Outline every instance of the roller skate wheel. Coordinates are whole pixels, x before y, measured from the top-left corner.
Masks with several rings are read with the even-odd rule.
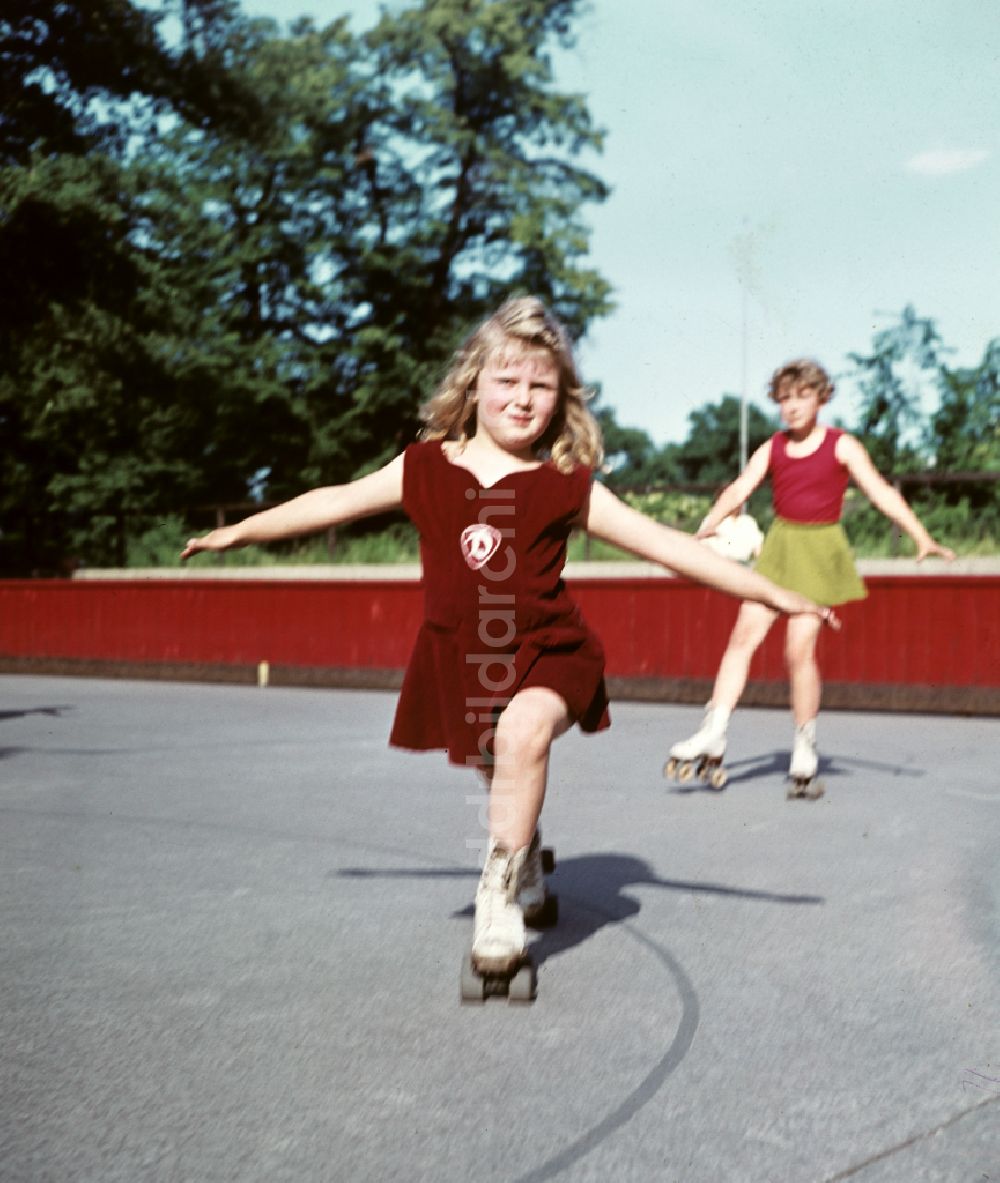
[[[507,993],[509,1002],[517,1004],[528,1004],[535,1000],[537,992],[537,978],[536,969],[533,963],[528,961],[518,969],[510,979]]]
[[[714,768],[708,776],[708,781],[713,789],[718,790],[724,789],[728,781],[728,775],[724,769],[720,768]]]
[[[460,984],[462,1004],[483,1004],[486,998],[486,982],[484,977],[477,973],[472,964],[472,956],[470,952],[465,955],[462,963]]]
[[[686,783],[691,781],[695,775],[695,767],[693,763],[689,762],[685,762],[679,765],[677,772],[677,780],[681,783]]]
[[[823,782],[809,779],[798,778],[794,780],[787,791],[787,799],[817,800],[821,798],[826,791]]]
[[[545,898],[544,903],[529,913],[525,913],[525,924],[534,929],[542,929],[555,927],[558,922],[558,896],[553,893],[548,893]]]
[[[676,758],[670,757],[664,765],[663,773],[664,777],[670,779],[676,776],[679,762]]]
[[[556,864],[555,853],[553,849],[547,847],[541,849],[541,862],[543,873],[547,874],[551,874],[555,869]]]

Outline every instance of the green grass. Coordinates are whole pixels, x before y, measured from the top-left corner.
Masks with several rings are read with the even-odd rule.
[[[339,531],[331,549],[326,536],[313,536],[263,547],[251,546],[216,555],[204,554],[193,560],[198,566],[213,565],[239,567],[276,567],[321,564],[390,564],[419,561],[419,546],[416,531],[409,523],[395,523],[379,531],[352,533],[348,530]],[[191,527],[178,517],[168,517],[129,542],[127,565],[131,568],[181,567],[180,553],[188,538],[205,531]]]
[[[322,564],[390,564],[418,562],[419,550],[416,530],[409,522],[398,521],[380,530],[366,529],[363,523],[338,531],[332,550],[322,535],[264,547],[250,547],[218,556],[204,555],[195,560],[198,566],[265,567]],[[914,507],[934,537],[963,556],[1000,556],[1000,506],[972,507],[964,500],[953,506],[929,500]],[[910,540],[903,535],[894,551],[892,524],[852,489],[845,503],[845,530],[857,558],[910,557],[916,552]],[[166,517],[129,542],[128,566],[133,568],[180,567],[179,554],[186,540],[198,531],[178,517]],[[710,498],[687,494],[659,493],[627,496],[628,501],[650,516],[687,532],[694,532],[710,505]],[[569,542],[570,561],[634,561],[634,556],[597,539],[576,533]],[[767,497],[753,499],[750,507],[764,530],[772,517]]]

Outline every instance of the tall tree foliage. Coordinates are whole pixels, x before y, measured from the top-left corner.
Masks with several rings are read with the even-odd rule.
[[[197,458],[202,500],[240,501],[254,472],[269,473],[271,494],[281,496],[323,477],[349,475],[356,438],[331,436],[320,412],[336,348],[343,348],[352,309],[336,276],[358,223],[351,151],[361,81],[356,76],[357,45],[341,21],[320,32],[305,24],[292,39],[279,38],[271,22],[254,22],[230,31],[228,46],[245,86],[256,94],[267,115],[250,138],[236,146],[224,131],[208,131],[182,122],[151,148],[156,170],[146,201],[158,258],[186,306],[190,324],[176,348],[196,400],[206,407]],[[331,474],[310,463],[315,448],[325,457],[334,456]]]
[[[595,415],[600,425],[604,442],[605,470],[604,477],[610,488],[625,485],[631,487],[673,479],[676,474],[663,465],[664,451],[658,448],[645,430],[619,424],[614,407],[600,406],[595,409]]]
[[[378,462],[413,436],[416,409],[462,329],[510,291],[527,288],[546,296],[578,334],[608,305],[608,285],[584,265],[586,241],[578,210],[606,193],[601,182],[576,164],[580,150],[601,144],[581,99],[555,93],[550,46],[569,42],[576,4],[565,0],[509,0],[493,3],[432,0],[386,17],[362,40],[341,21],[321,30],[303,21],[285,38],[271,22],[247,22],[229,0],[171,0],[156,10],[117,0],[83,6],[18,0],[3,20],[2,80],[7,96],[0,136],[5,165],[0,193],[0,264],[24,281],[3,303],[0,426],[15,445],[0,463],[1,562],[6,570],[52,569],[70,552],[94,563],[120,560],[126,519],[245,497],[248,481],[267,473],[272,495],[283,495],[309,482],[343,480]],[[180,20],[170,47],[158,36],[154,16]]]
[[[576,335],[609,307],[609,285],[584,264],[588,238],[579,217],[583,203],[605,199],[604,183],[577,163],[582,153],[602,145],[581,97],[554,91],[551,45],[570,45],[577,0],[428,0],[384,17],[365,39],[372,84],[352,154],[363,197],[362,219],[338,274],[354,316],[347,351],[339,355],[332,378],[338,385],[333,397],[351,401],[346,418],[380,446],[365,459],[382,459],[414,431],[416,403],[426,395],[460,333],[514,290],[531,291],[545,299]]]
[[[142,172],[131,163],[137,138],[171,108],[197,124],[245,124],[254,98],[237,101],[237,91],[218,61],[169,50],[157,35],[154,14],[120,0],[98,0],[88,5],[16,0],[0,16],[0,83],[9,98],[0,117],[0,266],[10,278],[0,295],[0,425],[7,444],[0,456],[0,562],[5,570],[53,570],[77,553],[100,562],[122,559],[127,516],[155,511],[182,483],[181,451],[168,424],[173,393],[170,355],[156,341],[170,325],[176,308],[158,267],[141,207]]]
[[[934,453],[937,467],[946,470],[1000,473],[1000,337],[990,342],[979,365],[975,367],[943,371],[940,403],[930,423],[930,443]]]
[[[670,456],[681,481],[725,485],[734,479],[739,473],[741,400],[735,395],[725,395],[716,403],[708,404],[691,412],[689,416],[689,434],[684,443],[669,448]],[[759,408],[752,403],[747,406],[748,440],[750,453],[769,438],[775,429],[773,421]]]
[[[927,460],[920,450],[920,429],[922,424],[921,393],[924,386],[936,386],[941,370],[942,343],[933,319],[918,316],[914,308],[908,304],[899,316],[898,321],[874,335],[870,354],[852,353],[848,358],[853,362],[861,399],[857,431],[879,469],[889,472],[920,468]]]
[[[988,345],[978,366],[942,371],[941,395],[938,407],[931,419],[928,433],[937,468],[945,472],[1000,474],[1000,339],[995,339]],[[1000,525],[1000,483],[995,480],[946,485],[937,491],[936,501],[956,508],[960,517],[968,516],[971,536],[986,537],[991,530],[995,539]]]
[[[107,106],[138,91],[163,95],[169,88],[170,61],[156,34],[154,16],[123,0],[96,0],[88,4],[57,3],[52,0],[7,0],[0,16],[0,158],[4,164],[27,164],[35,153],[82,153],[115,132],[117,126]],[[96,106],[91,100],[99,97],[104,103]]]

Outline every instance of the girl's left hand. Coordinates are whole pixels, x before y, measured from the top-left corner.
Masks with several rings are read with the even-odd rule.
[[[916,561],[921,562],[925,558],[931,555],[936,555],[941,557],[948,561],[954,560],[955,556],[954,551],[937,543],[933,539],[929,539],[928,542],[918,546],[918,552],[916,556]]]
[[[220,527],[201,537],[189,539],[180,556],[182,561],[186,560],[196,554],[205,551],[216,552],[223,551],[237,545],[233,527]]]

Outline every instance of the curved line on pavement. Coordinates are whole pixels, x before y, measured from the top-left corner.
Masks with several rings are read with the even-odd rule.
[[[644,934],[632,924],[576,898],[562,893],[564,899],[573,899],[575,904],[627,929],[632,937],[652,951],[673,977],[682,1004],[682,1014],[674,1037],[663,1056],[634,1090],[610,1113],[583,1136],[527,1173],[517,1177],[514,1183],[540,1183],[553,1178],[593,1151],[598,1145],[628,1122],[656,1093],[685,1057],[691,1045],[699,1023],[699,1006],[696,992],[684,969],[668,950]]]

